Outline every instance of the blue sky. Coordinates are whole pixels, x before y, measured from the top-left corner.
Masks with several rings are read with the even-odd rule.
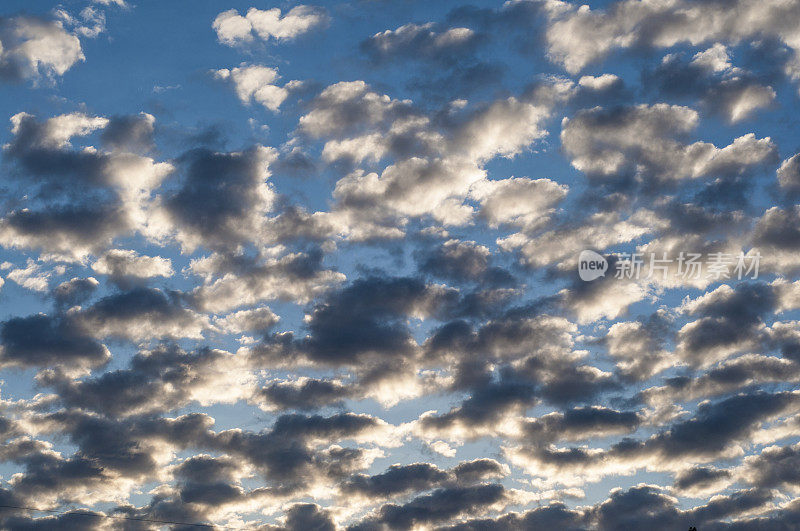
[[[563,0],[396,2],[362,0],[309,4],[293,2],[73,0],[61,2],[7,0],[0,9],[0,206],[0,527],[11,529],[181,529],[200,524],[225,529],[761,529],[792,529],[800,523],[800,320],[800,207],[800,143],[797,114],[800,79],[800,3],[618,0],[581,4]],[[587,249],[606,265],[605,276],[583,280],[579,255]],[[685,276],[681,257],[699,255],[702,274]],[[632,252],[645,262],[638,276],[621,275]],[[758,274],[736,275],[736,261],[759,267]],[[669,264],[663,276],[647,269],[654,258]],[[713,274],[714,257],[725,262],[723,275]]]

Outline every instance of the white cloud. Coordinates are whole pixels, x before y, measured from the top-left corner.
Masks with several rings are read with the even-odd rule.
[[[82,50],[80,40],[67,32],[60,21],[48,21],[37,18],[20,16],[15,18],[0,18],[0,69],[7,77],[30,79],[35,83],[43,79],[52,80],[57,76],[61,76],[77,63],[85,59]]]
[[[139,255],[135,250],[114,249],[107,252],[92,265],[92,269],[97,273],[114,276],[143,278],[160,277],[170,277],[173,273],[170,260],[166,258]]]
[[[800,48],[800,10],[796,4],[779,0],[766,0],[759,2],[736,0],[727,4],[723,10],[715,3],[698,3],[681,0],[666,2],[655,0],[624,0],[617,2],[608,10],[592,9],[587,5],[580,6],[556,0],[547,4],[552,19],[547,31],[548,52],[552,59],[561,64],[571,73],[577,73],[589,64],[606,56],[615,49],[639,46],[668,47],[681,43],[688,43],[696,46],[705,42],[736,43],[746,39],[767,36],[777,37],[796,51]],[[718,66],[722,57],[718,47],[713,64]]]
[[[283,14],[279,8],[260,10],[254,7],[249,9],[245,17],[241,16],[236,10],[230,10],[220,13],[213,22],[213,27],[216,32],[220,42],[229,46],[241,45],[252,42],[255,36],[265,41],[273,40],[291,40],[326,22],[328,17],[322,9],[310,6],[300,5]]]
[[[277,111],[290,92],[287,88],[278,86],[274,83],[279,79],[277,70],[269,67],[258,65],[236,67],[231,69],[221,69],[214,72],[215,78],[223,80],[229,80],[234,84],[237,95],[243,103],[248,104],[254,101],[273,111]]]
[[[738,173],[775,157],[776,147],[769,137],[758,139],[752,132],[739,137],[722,149],[706,142],[685,143],[679,139],[695,129],[699,122],[699,113],[687,107],[659,103],[652,105],[642,104],[631,107],[611,109],[596,108],[579,112],[574,118],[563,120],[561,138],[565,151],[570,156],[573,167],[592,176],[609,177],[635,173],[645,178],[668,181],[677,179],[698,178],[719,173]]]
[[[470,197],[479,201],[481,205],[480,214],[493,227],[506,223],[533,228],[537,223],[546,218],[556,204],[567,195],[568,187],[547,179],[512,178],[500,180],[482,180],[473,184],[470,191]]]

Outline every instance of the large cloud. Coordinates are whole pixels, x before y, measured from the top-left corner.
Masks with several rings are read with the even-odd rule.
[[[80,40],[74,35],[68,33],[60,22],[25,16],[10,18],[0,17],[0,78],[15,80],[24,79],[31,79],[35,82],[42,80],[51,80],[64,74],[77,63],[84,60]]]
[[[777,38],[793,49],[798,47],[797,21],[800,13],[794,4],[777,0],[756,4],[745,1],[735,1],[722,10],[716,2],[693,3],[682,1],[663,3],[652,1],[621,0],[613,3],[605,11],[580,8],[558,1],[549,5],[553,19],[547,30],[548,51],[551,57],[571,72],[578,72],[592,62],[603,58],[616,49],[638,47],[669,47],[683,43],[695,45],[717,41],[736,43],[745,40],[757,40],[765,36]],[[793,72],[795,67],[790,65],[789,70]]]
[[[23,112],[11,117],[13,139],[3,147],[5,159],[16,164],[11,171],[16,185],[25,188],[30,205],[8,211],[0,222],[0,240],[5,246],[40,249],[50,253],[75,259],[103,250],[118,236],[138,231],[150,233],[149,207],[152,192],[175,168],[171,165],[137,153],[152,133],[154,117],[146,114],[111,119],[74,113],[56,116],[43,121]],[[99,150],[89,144],[80,149],[72,144],[98,131],[104,132],[99,139],[110,149]]]

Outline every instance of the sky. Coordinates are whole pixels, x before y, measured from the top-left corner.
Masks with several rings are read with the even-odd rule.
[[[317,4],[228,0],[3,0],[0,14],[0,528],[14,530],[426,530],[633,529],[783,530],[800,528],[800,19],[796,0],[720,0],[502,1],[335,0]]]

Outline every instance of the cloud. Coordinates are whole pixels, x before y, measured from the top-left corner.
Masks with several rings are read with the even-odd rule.
[[[676,471],[677,463],[706,463],[724,456],[733,457],[742,454],[741,445],[746,443],[763,423],[797,411],[797,396],[792,392],[755,393],[735,395],[714,403],[702,402],[692,418],[678,421],[644,440],[625,438],[606,449],[579,447],[558,448],[554,446],[534,448],[521,446],[507,448],[509,459],[519,466],[524,466],[535,475],[544,475],[560,483],[571,484],[577,481],[596,481],[610,474],[630,474],[644,466],[652,470]]]
[[[773,0],[757,6],[739,0],[721,11],[714,2],[695,4],[681,1],[670,4],[622,0],[611,4],[605,11],[574,7],[564,2],[554,2],[549,6],[551,21],[547,30],[548,55],[572,73],[577,73],[589,64],[605,57],[616,49],[651,47],[662,48],[684,43],[695,45],[711,42],[732,43],[748,40],[755,40],[763,36],[772,36],[792,47],[796,41],[796,31],[792,23],[800,14],[795,6]],[[792,73],[795,67],[791,64],[786,69]]]
[[[778,181],[782,189],[791,194],[795,194],[800,186],[800,156],[795,155],[782,162],[777,172]]]
[[[193,290],[192,297],[194,304],[207,311],[219,312],[257,303],[264,300],[287,300],[305,303],[345,280],[346,276],[333,270],[324,268],[322,262],[323,256],[321,252],[316,251],[307,253],[293,253],[278,258],[256,257],[216,254],[195,260],[191,263],[190,270],[204,278],[204,283]]]
[[[176,410],[194,402],[202,404],[234,403],[238,400],[249,397],[255,389],[255,378],[246,372],[249,366],[245,358],[222,351],[204,348],[187,353],[175,345],[164,345],[151,350],[142,351],[133,356],[127,367],[75,381],[58,368],[40,373],[37,380],[40,385],[52,388],[57,392],[60,402],[68,407],[79,408],[118,418]]]
[[[169,277],[173,275],[171,262],[168,258],[143,256],[132,250],[113,249],[108,251],[92,265],[92,270],[101,275],[107,275],[119,282],[129,278],[138,279],[143,279],[155,277]]]
[[[44,367],[59,364],[67,366],[96,366],[104,364],[111,356],[109,350],[86,333],[76,320],[66,316],[50,316],[42,314],[38,314],[25,317],[15,317],[5,321],[0,326],[0,363],[5,366]]]
[[[787,487],[796,493],[798,487],[797,462],[800,457],[798,445],[789,445],[787,446],[771,446],[764,449],[760,455],[748,456],[744,461],[745,468],[743,475],[747,482],[760,488],[770,488]]]
[[[262,231],[264,216],[272,210],[277,195],[267,181],[270,175],[269,167],[276,157],[274,149],[261,146],[254,146],[244,151],[223,153],[204,149],[197,149],[186,153],[180,160],[183,177],[177,190],[162,200],[163,213],[170,221],[169,229],[185,249],[191,251],[201,244],[208,249],[234,249],[244,241],[249,240]]]
[[[669,54],[652,72],[645,72],[645,85],[652,85],[664,96],[693,97],[700,98],[703,106],[735,123],[751,116],[756,110],[769,107],[777,95],[772,87],[762,84],[757,75],[733,66],[730,61],[730,56],[726,47],[718,43],[708,49],[695,54],[690,62],[684,61],[681,55]]]
[[[646,389],[641,392],[640,397],[646,402],[657,407],[672,404],[678,399],[689,400],[714,397],[745,389],[754,385],[783,381],[790,381],[797,378],[799,368],[793,361],[779,357],[754,354],[745,354],[723,362],[704,373],[694,377],[686,376],[678,376],[666,379],[663,385]]]
[[[60,22],[25,16],[9,18],[0,18],[0,79],[15,80],[27,79],[37,83],[43,81],[52,81],[57,77],[62,76],[77,63],[85,59],[82,50],[80,40],[66,31]]]
[[[534,228],[546,221],[553,207],[566,197],[568,190],[567,185],[561,185],[549,179],[510,178],[501,180],[487,180],[474,183],[470,191],[470,196],[476,199],[482,205],[478,214],[494,227],[504,224],[516,225],[525,228]]]
[[[394,30],[387,30],[377,33],[361,43],[361,48],[377,61],[384,61],[403,57],[411,59],[426,59],[436,61],[444,61],[473,49],[478,37],[474,31],[465,27],[455,27],[439,30],[433,22],[425,24],[408,24],[401,26]]]
[[[294,347],[299,354],[314,362],[337,364],[355,364],[362,360],[372,357],[400,358],[414,355],[418,348],[405,321],[411,317],[420,319],[446,311],[448,304],[454,302],[455,291],[438,285],[428,285],[418,279],[401,277],[393,278],[371,277],[358,280],[349,285],[334,291],[314,306],[306,321],[310,335],[297,341]]]
[[[266,307],[249,310],[243,310],[229,314],[223,317],[214,320],[214,325],[218,327],[226,333],[231,333],[235,334],[252,331],[257,332],[265,332],[277,324],[281,318]]]
[[[2,148],[5,158],[12,166],[13,184],[26,190],[26,197],[30,205],[8,211],[0,222],[0,240],[9,247],[36,248],[70,260],[80,259],[91,253],[105,250],[117,236],[138,231],[150,233],[150,212],[153,190],[175,169],[171,164],[129,151],[136,148],[152,129],[154,117],[147,115],[111,119],[76,113],[55,116],[43,121],[23,112],[11,117],[13,139]],[[100,150],[88,144],[82,147],[72,145],[100,131],[100,140],[109,143],[110,151]]]
[[[201,339],[203,331],[210,326],[205,317],[184,307],[179,293],[165,292],[155,288],[136,287],[128,291],[106,296],[85,309],[71,313],[75,319],[92,334],[100,338],[112,336],[137,341],[142,341],[155,338],[188,338]]]
[[[7,278],[11,280],[25,288],[36,291],[43,292],[48,291],[49,283],[49,279],[56,271],[43,271],[41,264],[36,264],[33,260],[29,259],[25,268],[19,268],[9,271]]]
[[[0,318],[0,461],[7,473],[0,494],[0,529],[104,529],[110,526],[196,525],[281,531],[297,529],[795,529],[800,523],[798,456],[800,357],[799,160],[792,135],[793,94],[800,74],[796,7],[782,2],[616,0],[598,9],[556,0],[514,1],[488,8],[456,4],[418,21],[399,3],[365,2],[326,9],[301,5],[216,11],[208,44],[229,58],[194,68],[225,88],[163,78],[159,86],[183,86],[181,102],[162,94],[146,113],[103,88],[108,80],[90,68],[96,99],[80,96],[84,78],[67,76],[89,48],[102,59],[122,41],[118,28],[101,40],[112,6],[134,10],[155,27],[162,22],[121,0],[97,0],[50,13],[54,21],[25,16],[0,19],[0,71],[18,83],[2,148],[0,232],[3,314]],[[733,260],[761,256],[758,279],[709,274],[708,265],[719,252]],[[576,275],[577,257],[588,248],[608,257],[607,276],[586,283]],[[643,255],[641,278],[614,278],[622,255]],[[705,267],[698,278],[681,274],[686,254],[700,253]],[[175,78],[188,74],[177,48],[146,67],[168,58]],[[193,108],[208,89],[222,100],[206,113]],[[672,263],[644,279],[651,256]],[[50,85],[50,92],[26,99],[31,85]],[[137,60],[115,55],[122,74]],[[125,39],[147,38],[148,31],[125,31]],[[280,57],[261,54],[282,43]],[[140,92],[151,98],[153,81]]]
[[[634,178],[650,185],[665,184],[678,179],[694,179],[715,175],[728,175],[741,173],[775,158],[775,146],[770,138],[757,139],[754,134],[743,135],[722,149],[705,142],[683,143],[678,139],[696,129],[699,118],[698,113],[690,108],[664,104],[640,105],[631,107],[604,109],[597,108],[579,112],[574,118],[563,121],[561,137],[563,145],[575,168],[598,180],[613,178]]]
[[[555,441],[578,440],[606,437],[610,435],[630,433],[636,431],[643,419],[637,413],[629,411],[619,411],[598,406],[591,406],[568,409],[564,413],[558,412],[551,413],[524,423],[522,439],[532,444],[545,445]]]
[[[753,254],[759,253],[766,258],[764,262],[764,270],[787,274],[792,274],[800,266],[796,257],[796,250],[800,244],[800,234],[797,229],[796,222],[800,213],[797,207],[788,207],[784,209],[778,206],[774,206],[765,211],[762,216],[756,220],[750,239],[754,247]]]
[[[256,37],[264,41],[286,41],[291,40],[328,21],[327,13],[323,9],[311,6],[299,5],[282,14],[280,8],[274,8],[267,10],[261,10],[254,7],[249,9],[246,16],[242,16],[235,10],[230,10],[220,13],[213,22],[213,27],[220,42],[229,46],[243,45],[253,42]]]
[[[669,350],[662,346],[671,336],[671,317],[664,311],[658,311],[646,319],[630,322],[618,322],[610,326],[604,340],[609,353],[614,359],[621,374],[634,380],[645,380],[658,373],[672,366]]]
[[[440,246],[431,250],[420,251],[417,256],[420,271],[431,275],[435,277],[447,279],[457,283],[473,281],[490,287],[499,286],[512,286],[516,283],[512,274],[506,270],[492,264],[492,253],[488,248],[473,241],[461,241],[452,239],[445,242]]]
[[[379,528],[383,526],[396,527],[408,527],[446,521],[461,516],[479,513],[494,504],[502,504],[508,494],[500,484],[487,484],[475,486],[437,489],[430,494],[423,495],[413,499],[404,505],[388,504],[380,508],[376,515],[350,527],[353,531]]]
[[[446,225],[464,226],[474,217],[474,210],[464,202],[474,184],[486,180],[485,162],[499,156],[511,158],[522,153],[533,143],[547,136],[542,124],[549,118],[554,102],[568,97],[568,83],[557,80],[532,89],[522,97],[501,98],[477,107],[457,119],[447,120],[440,127],[407,100],[396,100],[373,91],[364,81],[342,82],[326,87],[314,102],[312,109],[299,119],[300,132],[312,138],[325,138],[322,155],[327,161],[354,164],[389,162],[380,172],[357,168],[336,182],[333,194],[336,205],[328,217],[334,225],[344,225],[340,231],[352,239],[399,237],[403,217],[429,218]]]
[[[101,137],[103,144],[114,150],[136,152],[137,150],[146,151],[152,148],[154,143],[155,117],[145,112],[138,115],[124,115],[111,117],[102,132]]]
[[[283,87],[278,86],[274,82],[279,78],[277,70],[269,67],[258,65],[236,67],[232,69],[221,69],[214,72],[215,79],[229,80],[234,84],[237,95],[242,102],[246,104],[255,101],[270,110],[276,112],[289,94],[288,88],[298,83],[290,83]]]
[[[681,493],[695,494],[699,494],[707,490],[718,491],[730,481],[731,473],[723,469],[716,469],[712,467],[697,467],[683,471],[677,475],[674,487]]]
[[[700,317],[686,324],[678,331],[676,353],[689,363],[696,365],[707,366],[733,353],[743,351],[756,344],[760,330],[763,326],[762,316],[777,306],[776,293],[771,287],[763,283],[739,284],[736,289],[724,285],[694,300],[686,300],[683,305],[683,309],[688,315]]]
[[[56,303],[57,307],[70,307],[81,303],[90,298],[98,287],[99,283],[94,277],[82,278],[76,278],[63,282],[54,289],[52,295]]]
[[[74,16],[63,9],[57,9],[55,12],[58,18],[68,27],[72,28],[73,33],[88,38],[95,38],[106,31],[106,18],[104,12],[91,6],[87,6],[81,10],[79,14]]]
[[[273,381],[259,390],[255,399],[264,409],[293,409],[303,411],[312,411],[327,406],[342,406],[345,399],[349,398],[357,392],[357,390],[343,382],[336,380],[327,380],[311,379],[304,377],[282,381]]]

